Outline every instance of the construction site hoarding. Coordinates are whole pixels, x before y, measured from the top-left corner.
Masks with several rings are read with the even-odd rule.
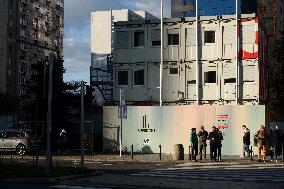
[[[223,133],[222,150],[222,154],[227,155],[241,155],[243,148],[243,132],[242,125],[246,125],[250,129],[251,135],[251,144],[256,155],[257,149],[253,144],[253,134],[259,129],[260,125],[265,125],[265,105],[244,105],[240,106],[234,105],[186,105],[182,106],[127,106],[127,118],[122,120],[122,146],[125,151],[130,151],[132,144],[134,148],[134,152],[151,153],[159,153],[159,145],[162,145],[162,153],[172,154],[175,144],[183,144],[187,155],[190,144],[190,134],[191,128],[197,128],[197,133],[203,125],[208,132],[212,132],[212,126],[216,126]],[[118,106],[104,106],[103,113],[103,145],[104,151],[119,151],[119,142],[121,121],[118,117]],[[207,153],[209,153],[209,140],[208,143]]]

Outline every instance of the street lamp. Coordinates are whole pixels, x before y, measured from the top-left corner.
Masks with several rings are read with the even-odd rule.
[[[47,121],[47,126],[46,133],[47,137],[46,142],[47,142],[46,149],[46,172],[48,173],[50,172],[51,164],[51,155],[50,142],[51,124],[51,112],[52,92],[52,77],[53,61],[54,55],[55,54],[51,53],[49,55],[49,74],[48,91],[48,104]]]

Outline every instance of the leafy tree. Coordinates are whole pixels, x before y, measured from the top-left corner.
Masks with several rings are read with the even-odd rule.
[[[0,92],[0,114],[11,114],[16,111],[16,102],[15,98],[14,98],[6,93],[4,92]]]
[[[282,37],[277,43],[275,47],[273,56],[276,60],[277,63],[271,67],[271,72],[272,78],[268,78],[272,80],[271,85],[272,91],[270,91],[272,96],[272,105],[274,110],[278,113],[280,117],[284,118],[284,64],[284,37]]]

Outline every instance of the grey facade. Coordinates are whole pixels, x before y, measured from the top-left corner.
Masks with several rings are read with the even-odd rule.
[[[30,117],[36,111],[35,108],[37,98],[37,94],[30,89],[37,86],[36,78],[40,77],[38,71],[34,68],[39,64],[44,64],[48,57],[49,53],[55,53],[56,51],[63,52],[63,34],[64,0],[21,0],[15,1],[0,0],[0,20],[1,24],[0,47],[0,67],[3,68],[0,72],[0,87],[2,86],[7,93],[16,99],[18,108],[17,109],[18,115],[21,117]]]

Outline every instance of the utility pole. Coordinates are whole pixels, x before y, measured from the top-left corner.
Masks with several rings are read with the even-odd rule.
[[[120,157],[122,157],[122,118],[120,118],[120,123],[121,121],[120,126],[120,133],[119,142],[120,146],[119,144],[120,152]],[[120,107],[124,105],[123,102],[123,92],[121,88],[120,90]]]
[[[238,54],[239,47],[238,46],[238,40],[239,42],[238,37],[239,37],[238,34],[238,0],[236,0],[236,19],[235,17],[236,21],[236,50],[235,54],[236,58],[236,72],[235,70],[236,76],[236,105],[238,105],[239,91],[239,69]]]
[[[54,56],[51,52],[49,55],[49,74],[48,91],[48,105],[47,120],[46,137],[46,172],[48,173],[50,172],[52,156],[51,158],[50,136],[51,132],[51,112],[52,94],[52,79],[53,61]]]
[[[84,81],[81,81],[81,168],[84,168]]]
[[[161,48],[160,57],[161,55],[160,60],[161,58],[160,67],[160,106],[162,106],[162,88],[163,72],[163,0],[161,0]]]
[[[196,0],[196,104],[199,105],[199,65],[198,58],[199,60],[198,55],[198,0]]]

